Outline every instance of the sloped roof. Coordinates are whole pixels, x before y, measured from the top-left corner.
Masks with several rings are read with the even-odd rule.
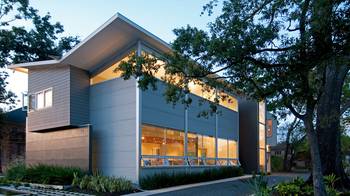
[[[105,61],[116,55],[117,52],[129,48],[138,41],[142,41],[150,45],[157,50],[163,53],[171,52],[171,48],[169,44],[159,38],[151,33],[130,20],[121,14],[117,13],[76,46],[68,52],[59,60],[50,60],[16,64],[9,66],[10,69],[14,69],[19,71],[26,72],[28,68],[40,66],[69,65],[73,65],[82,69],[89,71],[93,70],[105,63]]]

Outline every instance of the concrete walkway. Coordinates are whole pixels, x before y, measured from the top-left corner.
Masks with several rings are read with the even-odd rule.
[[[148,191],[141,192],[127,195],[130,196],[144,196],[148,195],[167,196],[194,196],[198,195],[203,196],[224,196],[228,195],[232,196],[233,195],[242,196],[251,195],[251,190],[250,185],[245,182],[252,176],[250,175],[243,176],[232,178],[207,182],[179,186],[167,188]],[[307,174],[301,174],[279,173],[268,176],[269,185],[273,185],[280,182],[287,181],[291,180],[297,177],[307,178]]]

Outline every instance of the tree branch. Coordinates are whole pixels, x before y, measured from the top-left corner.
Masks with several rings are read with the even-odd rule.
[[[243,21],[245,22],[251,19],[253,19],[256,14],[260,11],[267,5],[272,2],[272,0],[268,0],[266,1],[259,6],[259,7],[246,17]]]
[[[293,48],[291,45],[290,47],[282,48],[266,48],[257,50],[253,53],[255,54],[263,52],[276,52],[287,51]]]
[[[291,111],[293,115],[302,120],[304,120],[305,116],[306,115],[303,115],[296,111],[294,107],[289,103],[286,103],[285,106]]]
[[[340,110],[340,115],[343,115],[347,110],[348,109],[350,108],[350,99],[346,101],[342,106]]]
[[[264,62],[260,60],[258,60],[252,57],[245,57],[244,59],[251,62],[252,63],[253,63],[263,68],[269,68],[280,67],[284,67],[288,65],[286,64],[271,64]]]

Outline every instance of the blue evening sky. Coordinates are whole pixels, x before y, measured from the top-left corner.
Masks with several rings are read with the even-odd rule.
[[[30,4],[44,14],[50,11],[53,21],[58,21],[64,25],[65,31],[64,35],[76,35],[83,39],[91,33],[111,17],[118,12],[122,14],[131,20],[154,34],[168,43],[175,39],[172,29],[184,26],[188,24],[201,28],[206,28],[208,22],[215,18],[214,16],[209,17],[205,15],[201,16],[202,6],[210,0],[133,0],[105,0],[101,1],[95,0],[32,0]],[[15,72],[14,74],[11,71],[8,88],[16,93],[20,97],[22,92],[27,91],[27,78],[26,74]]]

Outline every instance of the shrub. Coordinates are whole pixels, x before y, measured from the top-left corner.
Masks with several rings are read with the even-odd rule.
[[[251,188],[251,189],[253,192],[254,196],[269,196],[272,190],[269,188],[268,184],[268,180],[265,174],[264,174],[257,176],[254,174],[252,178],[247,181],[247,183]]]
[[[273,188],[276,194],[278,195],[285,196],[294,195],[309,196],[313,195],[313,187],[305,182],[302,178],[297,178],[290,182],[284,182],[277,185]],[[324,177],[324,183],[325,181],[327,195],[331,196],[344,195],[348,195],[348,193],[342,193],[338,191],[334,188],[335,184],[338,179],[335,175],[329,175]]]
[[[141,188],[146,189],[154,189],[167,187],[186,184],[201,182],[214,180],[232,177],[239,176],[243,175],[243,169],[239,167],[221,167],[223,168],[207,169],[202,172],[183,172],[165,173],[165,172],[147,176],[140,179],[140,184]]]
[[[93,175],[83,175],[85,176],[81,177],[78,175],[74,174],[74,178],[72,182],[72,186],[78,187],[82,190],[87,190],[96,192],[101,193],[107,193],[105,192],[114,193],[128,193],[132,191],[133,189],[131,181],[127,180],[123,178],[117,178],[113,177],[103,176],[97,173]]]
[[[54,166],[41,164],[28,166],[22,163],[12,164],[6,171],[5,174],[6,179],[15,181],[46,184],[63,185],[71,184],[75,174],[79,176],[83,176],[86,172],[85,172],[79,168],[72,167]]]
[[[313,190],[311,186],[306,184],[303,179],[299,178],[297,178],[290,182],[285,182],[281,183],[274,187],[274,189],[278,194],[283,196],[286,195],[305,195],[305,196],[309,195],[313,195]]]
[[[25,164],[23,163],[16,163],[11,165],[10,165],[5,172],[5,178],[9,180],[18,181],[23,181],[25,179],[26,175],[26,169],[27,169]]]
[[[271,156],[271,170],[274,172],[278,172],[283,171],[283,158],[276,156]]]

